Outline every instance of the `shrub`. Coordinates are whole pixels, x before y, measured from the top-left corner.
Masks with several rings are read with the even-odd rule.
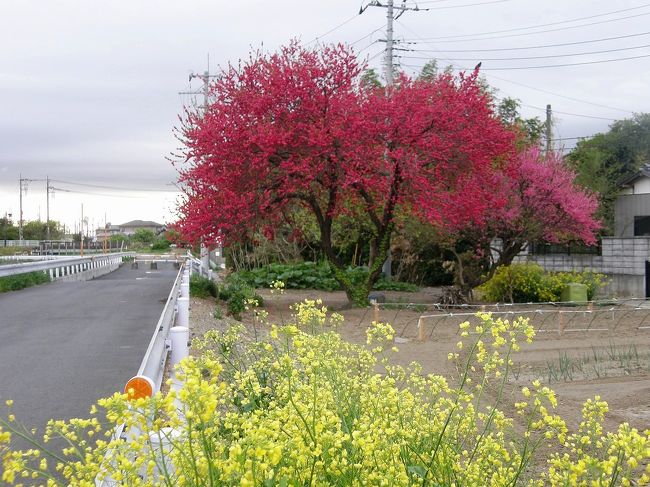
[[[256,290],[237,274],[232,274],[226,278],[224,282],[218,286],[218,298],[226,302],[229,314],[240,320],[241,313],[250,305],[259,306],[263,306],[263,298],[254,291]]]
[[[479,287],[487,300],[506,302],[560,302],[562,290],[567,283],[574,282],[587,284],[587,295],[589,300],[593,299],[597,291],[606,281],[604,275],[587,271],[581,272],[570,272],[546,273],[540,265],[532,263],[533,264],[515,264],[499,267],[491,279]]]
[[[210,296],[217,297],[217,287],[215,283],[210,279],[206,277],[200,276],[195,274],[190,277],[190,295],[194,297],[201,298],[206,298]]]
[[[302,262],[295,264],[273,264],[248,271],[240,271],[235,274],[244,280],[251,286],[257,288],[268,288],[272,286],[273,282],[280,281],[284,282],[287,289],[313,289],[327,291],[342,290],[341,286],[334,277],[334,273],[327,263]],[[414,292],[418,290],[417,285],[381,278],[374,287],[375,290],[390,291],[388,290]],[[367,267],[350,267],[344,272],[355,286],[361,286],[366,280],[369,272]]]
[[[33,272],[3,277],[0,278],[0,292],[5,292],[14,291],[49,282],[51,279],[47,273],[35,271],[37,272]]]
[[[202,355],[185,359],[176,369],[181,389],[130,402],[126,393],[99,401],[101,408],[90,420],[50,421],[46,431],[49,441],[60,439],[68,448],[54,460],[30,444],[29,450],[13,451],[9,443],[12,433],[19,437],[28,435],[13,422],[0,419],[0,455],[5,485],[23,481],[23,471],[39,480],[60,473],[70,485],[89,485],[108,476],[121,485],[202,486],[206,485],[283,486],[296,485],[493,486],[646,485],[650,446],[650,432],[640,432],[625,423],[609,433],[602,426],[608,405],[597,396],[584,404],[580,426],[572,433],[555,410],[557,402],[554,392],[536,380],[520,390],[510,389],[511,360],[522,341],[532,339],[535,331],[524,318],[510,322],[479,313],[480,323],[469,334],[469,323],[460,324],[462,340],[448,358],[458,367],[459,375],[453,382],[435,374],[424,374],[416,363],[407,368],[390,364],[394,331],[389,324],[375,323],[366,331],[368,347],[346,342],[332,329],[343,317],[328,314],[319,301],[306,301],[294,307],[296,321],[282,327],[272,326],[267,340],[252,342],[239,325],[224,332],[212,331],[194,344]],[[84,439],[102,432],[102,417],[114,425],[125,423],[141,434],[95,442]]]
[[[168,250],[170,247],[170,242],[165,238],[158,238],[152,243],[151,248],[153,250],[161,251]]]

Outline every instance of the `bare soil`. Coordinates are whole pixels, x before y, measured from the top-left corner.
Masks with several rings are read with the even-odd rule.
[[[593,308],[544,306],[540,305],[485,307],[496,316],[511,319],[521,315],[528,318],[538,332],[532,344],[524,344],[521,351],[514,357],[515,364],[511,379],[511,389],[515,390],[537,379],[551,386],[558,395],[558,411],[570,425],[578,425],[582,402],[597,395],[609,403],[610,411],[605,424],[608,429],[614,429],[624,421],[641,430],[650,429],[650,309],[629,303],[599,306]],[[421,364],[424,372],[452,376],[455,372],[454,366],[447,358],[448,352],[454,351],[459,340],[458,325],[464,321],[476,322],[473,313],[481,308],[452,308],[438,309],[423,304],[438,302],[439,289],[426,288],[416,293],[384,292],[387,303],[375,307],[346,309],[347,300],[343,292],[288,290],[282,295],[273,295],[267,290],[257,291],[265,298],[264,308],[269,314],[267,322],[282,324],[291,319],[291,305],[305,299],[321,299],[328,308],[344,314],[345,322],[338,330],[344,338],[354,343],[366,343],[366,327],[374,320],[391,323],[397,332],[396,343],[399,350],[394,356],[394,362],[405,365],[415,361]],[[200,336],[210,328],[225,329],[235,320],[225,316],[225,308],[215,314],[218,304],[213,300],[191,299],[191,328],[194,336]],[[262,334],[269,325],[259,325],[250,314],[243,317],[243,321],[251,330],[254,325]]]

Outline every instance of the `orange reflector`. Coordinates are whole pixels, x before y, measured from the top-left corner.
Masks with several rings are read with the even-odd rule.
[[[154,384],[152,380],[145,376],[135,376],[126,383],[124,390],[124,393],[128,395],[128,400],[135,400],[148,397],[152,397],[154,389]]]

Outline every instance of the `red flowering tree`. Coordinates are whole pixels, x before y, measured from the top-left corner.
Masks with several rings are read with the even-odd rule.
[[[456,251],[457,266],[456,273],[458,283],[467,290],[490,278],[498,266],[510,264],[529,242],[567,243],[573,241],[581,241],[589,245],[596,244],[596,233],[602,226],[595,216],[598,206],[597,197],[575,184],[575,172],[566,166],[560,153],[545,155],[536,147],[531,147],[514,156],[502,169],[491,174],[491,184],[501,199],[497,204],[489,205],[479,222],[466,221],[459,226],[443,224],[442,234],[447,237],[447,247]],[[498,246],[491,246],[497,239],[501,240]],[[463,255],[456,250],[466,250]],[[478,272],[472,269],[481,266]]]
[[[276,225],[299,206],[310,211],[319,226],[321,248],[352,303],[365,304],[370,290],[379,277],[398,213],[414,213],[427,222],[438,222],[444,216],[457,225],[485,214],[490,188],[481,183],[480,174],[489,174],[494,166],[509,159],[514,138],[493,113],[488,98],[476,81],[477,73],[456,78],[444,74],[432,82],[413,80],[401,75],[394,87],[386,89],[361,82],[362,67],[351,49],[340,45],[308,50],[295,43],[272,55],[254,55],[243,67],[229,67],[212,86],[213,102],[204,114],[189,113],[182,131],[186,161],[179,169],[187,197],[180,208],[180,226],[187,237],[229,244],[262,227],[271,235]],[[344,271],[346,263],[340,261],[332,247],[332,224],[338,218],[361,212],[373,225],[368,280],[359,287],[348,280]]]

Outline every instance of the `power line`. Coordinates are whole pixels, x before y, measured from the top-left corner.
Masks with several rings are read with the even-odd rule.
[[[596,116],[581,114],[576,113],[553,110],[555,114],[556,113],[571,116],[594,119],[610,121],[616,121],[617,119],[610,118],[606,117]],[[535,106],[527,104],[520,104],[522,106],[539,110],[546,111],[545,108]]]
[[[355,14],[355,15],[342,22],[333,28],[322,34],[316,37],[310,41],[305,44],[308,45],[318,41],[319,39],[323,38],[347,24],[359,16],[359,14]]]
[[[492,58],[480,57],[478,56],[474,58],[456,58],[457,61],[471,61],[479,59],[482,61],[505,61],[522,60],[545,59],[565,57],[583,56],[590,55],[624,51],[650,47],[650,43],[645,45],[625,47],[626,48],[619,48],[603,50],[574,53],[557,54],[537,56],[527,56],[503,58]],[[422,53],[431,51],[426,51],[417,49],[413,49],[412,51]],[[427,58],[413,56],[412,59],[429,59]]]
[[[650,53],[645,55],[633,56],[629,57],[617,58],[594,61],[579,62],[575,63],[570,63],[547,65],[519,66],[513,67],[482,68],[482,71],[489,71],[512,70],[535,69],[553,68],[575,66],[590,65],[624,61],[650,57]]]
[[[61,188],[50,186],[49,189],[53,191],[58,191],[68,193],[78,194],[82,194],[96,196],[108,197],[113,198],[117,197],[122,198],[139,199],[144,197],[138,196],[127,196],[121,195],[119,196],[100,193],[93,192],[89,192],[77,190],[73,190]],[[49,180],[52,181],[54,180]]]
[[[461,39],[467,37],[471,37],[520,31],[565,24],[585,20],[606,16],[629,11],[637,10],[649,7],[650,3],[639,6],[625,9],[617,10],[599,14],[560,21],[543,24],[539,24],[531,26],[521,27],[493,31],[489,31],[471,34],[454,35],[424,38],[420,38],[420,40],[433,40],[456,39]],[[646,13],[632,16],[628,16],[615,19],[610,19],[605,21],[589,24],[585,24],[582,26],[593,25],[600,23],[615,21],[649,14]],[[541,31],[535,33],[550,32],[548,31]],[[581,27],[579,26],[573,26],[569,28]]]
[[[358,43],[367,38],[372,36],[375,33],[383,29],[384,27],[383,23],[382,25],[375,29],[369,33],[353,42],[349,43],[350,46],[353,46]]]
[[[634,37],[649,35],[650,31],[647,32],[618,36],[590,40],[570,42],[563,43],[542,45],[518,47],[483,49],[445,49],[444,51],[421,49],[422,52],[443,52],[447,53],[470,52],[490,52],[511,51],[548,48],[595,43]]]
[[[478,37],[467,39],[447,39],[435,40],[439,43],[462,42],[468,42],[488,40],[500,39],[525,36],[541,34],[561,31],[568,30],[596,25],[645,16],[650,15],[650,12],[622,17],[578,25],[574,26],[570,26],[553,29],[543,30],[531,32],[526,32],[522,33],[488,37]],[[431,43],[431,40],[421,40],[425,43]]]
[[[175,192],[175,191],[164,189],[155,189],[133,188],[117,187],[115,186],[99,185],[87,183],[82,183],[62,180],[54,179],[49,179],[52,181],[64,184],[87,187],[102,189],[107,189],[120,191],[135,192]]]
[[[565,95],[548,90],[536,87],[526,84],[506,79],[490,73],[489,76],[510,83],[526,88],[543,93],[580,103],[622,112],[630,114],[634,114],[633,111],[610,106],[578,98]]]
[[[633,111],[594,102],[578,98],[565,95],[548,90],[532,86],[527,84],[514,81],[490,73],[489,76],[493,78],[527,88],[536,91],[580,103],[630,114],[634,114]],[[421,37],[419,35],[406,25],[400,22],[399,25],[409,31],[417,37]],[[454,68],[458,69],[458,66],[453,59],[443,58],[445,60],[451,63]],[[414,66],[405,64],[405,66],[421,69],[422,66]],[[461,66],[461,68],[466,69]]]
[[[431,4],[438,4],[443,3],[449,1],[458,1],[456,0],[425,0],[423,1],[414,1],[410,2],[411,4],[415,6]]]
[[[550,140],[557,142],[557,141],[576,140],[588,139],[594,137],[594,135],[589,135],[587,136],[567,137],[563,137],[552,139]]]
[[[489,5],[508,2],[512,0],[492,0],[490,1],[480,2],[467,4],[436,7],[418,8],[419,5],[426,4],[435,3],[437,2],[418,2],[413,5],[415,5],[414,9],[421,11],[439,10],[448,9],[463,8],[468,7]]]

